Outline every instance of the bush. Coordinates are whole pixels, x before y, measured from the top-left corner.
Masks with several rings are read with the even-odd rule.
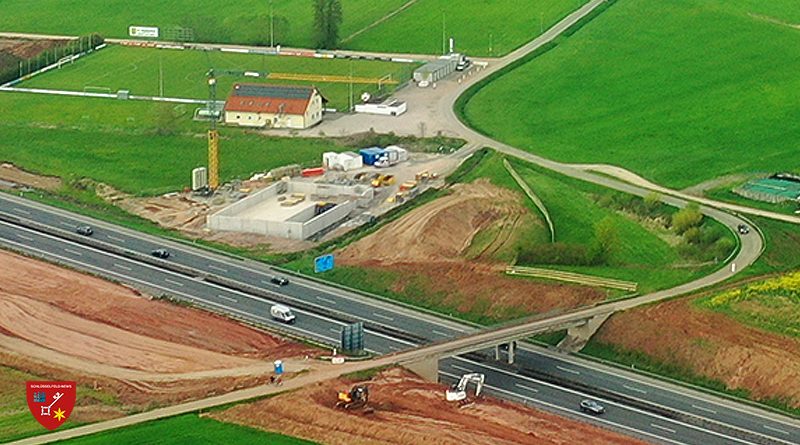
[[[685,231],[683,236],[685,241],[690,244],[697,245],[701,244],[702,238],[702,230],[698,227],[692,227]]]
[[[703,214],[700,212],[699,207],[696,203],[689,203],[689,204],[677,212],[672,217],[672,226],[677,234],[682,234],[691,228],[699,226],[703,219]]]
[[[583,245],[557,242],[537,245],[527,250],[522,250],[518,252],[517,259],[518,263],[529,265],[543,264],[554,265],[569,265],[582,266],[597,265],[599,261],[599,257]]]

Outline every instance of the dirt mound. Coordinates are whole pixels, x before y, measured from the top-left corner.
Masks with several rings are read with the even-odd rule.
[[[641,442],[585,424],[491,398],[485,398],[469,408],[460,409],[444,400],[444,386],[425,382],[401,369],[392,369],[383,372],[369,383],[371,415],[335,409],[336,392],[350,387],[352,382],[341,380],[330,381],[272,398],[249,404],[239,405],[225,411],[212,414],[215,419],[247,425],[335,445],[370,444],[425,445],[451,445],[474,444],[484,445],[589,443],[596,444],[637,444]]]
[[[800,407],[800,340],[782,336],[748,327],[722,314],[693,307],[690,300],[683,299],[638,309],[615,315],[606,322],[595,337],[596,341],[613,344],[623,348],[642,352],[661,361],[690,369],[696,374],[722,381],[730,388],[745,388],[757,399],[773,398],[787,400],[793,407]]]
[[[1,180],[24,186],[51,191],[57,190],[62,184],[61,178],[33,174],[20,169],[9,163],[0,164],[0,180]]]
[[[390,264],[400,262],[420,262],[457,260],[471,244],[476,233],[494,227],[506,228],[499,231],[504,234],[501,244],[492,248],[492,252],[501,249],[503,242],[509,239],[504,233],[513,231],[523,220],[523,216],[528,213],[526,208],[520,204],[520,198],[513,192],[494,186],[484,179],[468,184],[459,184],[451,188],[452,193],[414,210],[371,235],[360,240],[347,247],[338,257],[344,263],[355,263],[366,260]]]

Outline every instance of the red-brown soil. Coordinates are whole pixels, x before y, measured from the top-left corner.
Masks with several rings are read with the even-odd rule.
[[[788,400],[795,408],[800,406],[800,340],[763,331],[743,325],[723,314],[694,307],[689,299],[682,299],[617,314],[610,318],[597,333],[594,339],[603,343],[610,343],[626,349],[640,351],[661,361],[687,368],[699,375],[722,381],[730,388],[745,388],[757,399],[772,398]]]
[[[279,340],[265,333],[204,311],[147,299],[134,290],[93,277],[7,252],[0,252],[0,364],[53,378],[71,377],[80,382],[99,382],[121,398],[132,403],[165,403],[212,394],[261,382],[271,374],[271,360],[288,359],[315,352],[304,346]]]
[[[493,185],[486,181],[480,180],[472,183],[453,186],[451,194],[420,207],[342,250],[336,258],[339,264],[364,268],[367,275],[371,269],[394,272],[399,277],[388,287],[412,300],[455,308],[463,312],[476,311],[491,317],[506,318],[523,313],[536,313],[577,307],[605,299],[604,293],[588,287],[540,282],[505,276],[502,272],[506,264],[496,259],[504,253],[513,250],[522,228],[530,224],[539,224],[520,203],[520,195]],[[496,236],[490,240],[481,240],[484,245],[476,249],[470,248],[476,236],[481,230]],[[467,251],[478,256],[472,259],[465,258]]]
[[[37,175],[20,169],[11,164],[5,163],[0,164],[0,179],[24,186],[51,191],[56,190],[61,187],[62,183],[61,179],[56,177]]]
[[[642,442],[589,425],[518,405],[490,398],[483,398],[471,406],[460,408],[444,400],[444,386],[425,382],[403,369],[391,369],[381,373],[368,383],[370,394],[369,406],[375,411],[367,415],[363,410],[347,411],[334,408],[337,391],[348,389],[354,383],[343,379],[329,381],[297,391],[249,404],[238,405],[225,411],[211,414],[215,418],[299,437],[330,445],[392,444],[397,445],[464,445],[559,444],[590,443],[594,445],[613,444],[641,444]]]

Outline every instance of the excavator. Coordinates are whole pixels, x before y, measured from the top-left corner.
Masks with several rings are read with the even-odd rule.
[[[338,400],[336,404],[336,408],[341,408],[348,410],[360,408],[366,406],[369,396],[368,386],[364,385],[357,385],[352,387],[349,392],[343,391],[338,392]]]
[[[453,385],[446,390],[446,400],[467,403],[467,388],[470,382],[475,384],[475,392],[474,399],[480,396],[485,380],[485,375],[480,373],[469,373],[462,376],[459,382]]]

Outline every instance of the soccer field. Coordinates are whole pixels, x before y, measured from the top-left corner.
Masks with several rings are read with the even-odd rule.
[[[466,104],[465,117],[472,126],[505,142],[560,161],[609,163],[621,165],[663,185],[681,188],[725,174],[800,170],[800,158],[797,154],[800,138],[800,75],[800,34],[790,24],[800,22],[800,11],[793,0],[762,2],[756,0],[656,2],[640,0],[618,0],[575,34],[561,41],[555,49],[522,65],[484,87]]]
[[[206,73],[212,66],[216,71],[229,70],[303,74],[349,76],[351,68],[353,77],[373,78],[377,79],[388,75],[395,81],[403,82],[408,79],[416,64],[377,61],[340,59],[324,59],[284,56],[273,56],[212,51],[181,50],[129,47],[113,45],[68,65],[36,77],[19,85],[24,87],[57,89],[79,91],[101,89],[105,91],[129,90],[134,95],[160,95],[163,87],[163,96],[204,99],[208,97]],[[346,109],[349,103],[349,83],[274,80],[270,79],[268,83],[283,84],[315,84],[329,101],[328,107]],[[235,82],[253,82],[254,78],[226,76],[218,77],[218,98],[225,99]],[[377,84],[353,84],[354,100],[358,100],[362,92],[375,93],[378,88]],[[397,85],[386,85],[390,90]]]

